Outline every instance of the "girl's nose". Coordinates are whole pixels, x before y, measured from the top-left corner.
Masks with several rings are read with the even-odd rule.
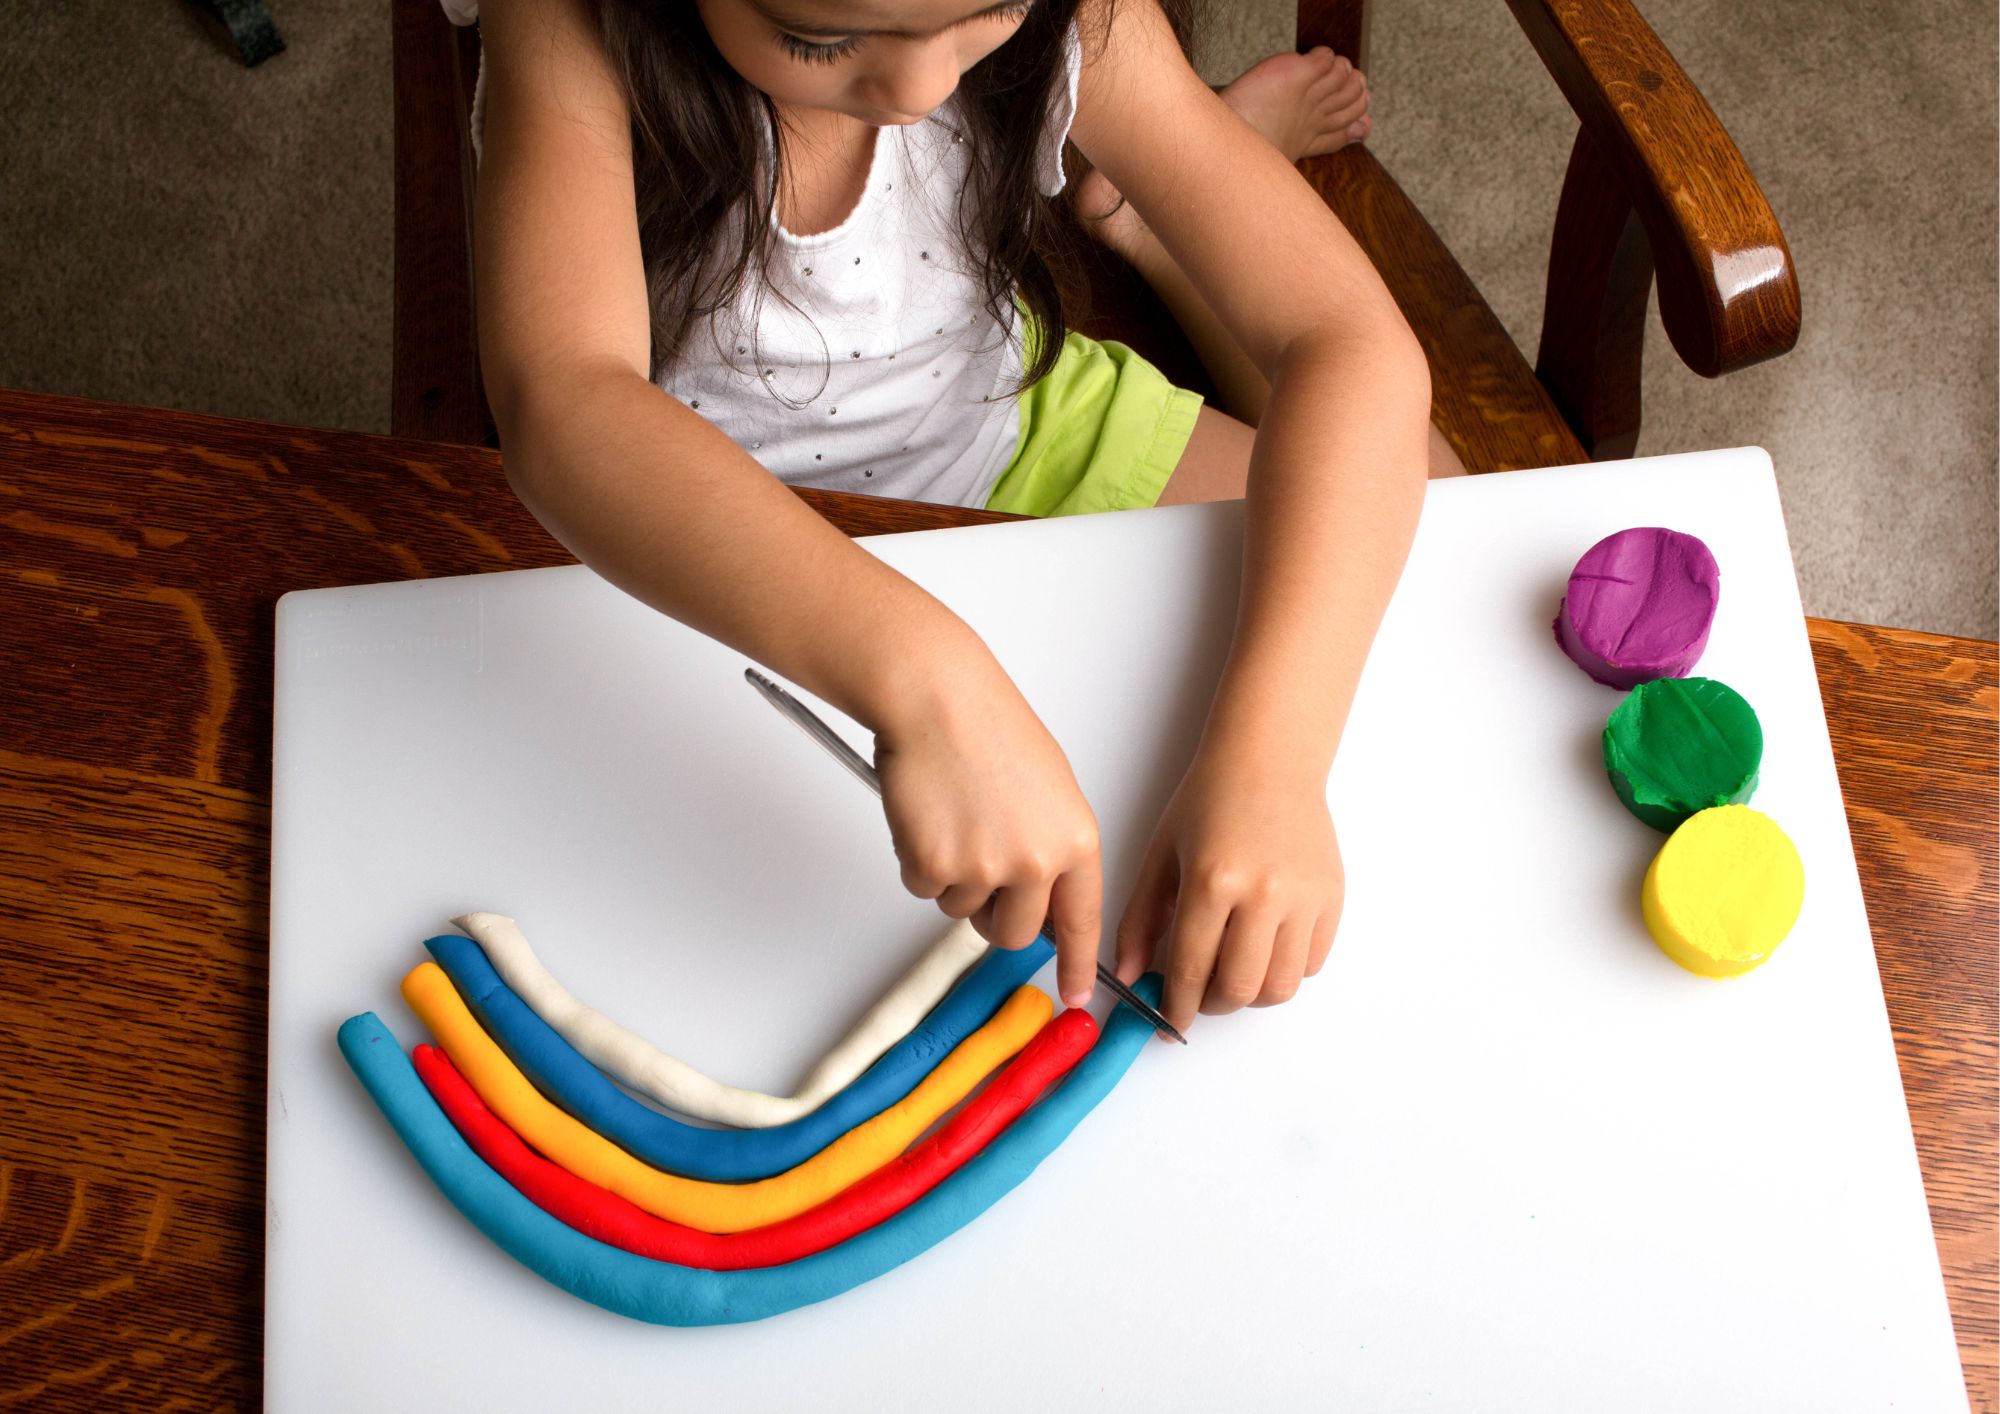
[[[941,37],[933,41],[908,41],[899,46],[902,52],[885,55],[885,61],[860,88],[863,99],[879,109],[914,118],[932,113],[946,101],[956,89],[961,73],[954,45]]]

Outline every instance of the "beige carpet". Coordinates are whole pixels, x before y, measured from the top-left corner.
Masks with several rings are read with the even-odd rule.
[[[1736,139],[1783,224],[1800,272],[1805,322],[1799,347],[1781,360],[1711,383],[1680,366],[1655,322],[1649,338],[1642,454],[1741,444],[1764,445],[1776,460],[1806,606],[1813,614],[1987,637],[1996,636],[1996,30],[1993,6],[1956,0],[1821,0],[1746,7],[1723,0],[1650,0],[1644,10]],[[7,119],[0,135],[0,384],[322,426],[385,430],[388,404],[391,234],[390,99],[387,6],[360,0],[271,1],[290,50],[246,72],[192,0],[17,7],[0,60]],[[1547,241],[1574,122],[1500,0],[1378,0],[1370,68],[1379,114],[1373,145],[1448,241],[1524,349],[1536,344]],[[1284,0],[1214,0],[1218,15],[1198,58],[1214,83],[1292,41],[1293,10]]]
[[[302,424],[386,431],[389,401],[393,175],[388,5],[376,0],[277,1],[270,7],[289,48],[252,71],[241,67],[221,25],[191,0],[91,0],[87,4],[13,5],[0,54],[0,385]]]

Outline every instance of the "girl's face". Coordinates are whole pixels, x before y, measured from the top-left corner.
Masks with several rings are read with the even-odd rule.
[[[877,127],[920,122],[952,95],[962,74],[1011,37],[1035,0],[1008,0],[982,7],[981,0],[697,0],[698,10],[720,54],[746,80],[782,107],[840,113]]]

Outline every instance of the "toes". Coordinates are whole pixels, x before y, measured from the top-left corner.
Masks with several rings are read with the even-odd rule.
[[[1364,75],[1359,70],[1351,72],[1341,83],[1328,86],[1324,91],[1323,100],[1328,106],[1344,106],[1357,101],[1365,103],[1371,91]]]
[[[1342,100],[1350,93],[1365,91],[1366,85],[1360,71],[1345,66],[1347,61],[1341,59],[1315,82],[1313,88],[1318,94]]]
[[[1337,55],[1330,47],[1321,45],[1300,56],[1318,71],[1312,82],[1316,86],[1343,80],[1354,71],[1351,62],[1344,56]]]
[[[1370,92],[1364,87],[1356,85],[1338,88],[1322,96],[1317,106],[1317,111],[1324,114],[1354,110],[1350,117],[1367,108],[1370,102]]]
[[[1329,126],[1323,129],[1318,137],[1308,145],[1303,155],[1309,156],[1336,152],[1349,145],[1363,141],[1372,133],[1372,116],[1365,114],[1342,127]]]
[[[1344,128],[1366,115],[1369,110],[1369,96],[1362,92],[1347,101],[1330,106],[1322,111],[1324,115],[1321,120],[1326,127],[1333,129]]]

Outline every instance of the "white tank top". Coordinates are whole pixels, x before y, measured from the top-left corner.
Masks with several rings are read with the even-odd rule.
[[[659,386],[698,411],[786,483],[962,506],[980,507],[1019,446],[1019,408],[1010,390],[1024,367],[1017,310],[1008,303],[1002,327],[984,310],[972,264],[957,247],[955,206],[969,168],[954,96],[921,123],[878,129],[870,168],[859,203],[836,228],[809,236],[793,235],[774,211],[768,287],[760,282],[754,259],[732,305],[694,323],[677,358],[659,372]],[[1074,115],[1081,60],[1075,24],[1065,37],[1065,78],[1052,95],[1036,157],[1037,187],[1052,198],[1065,188],[1060,156]],[[454,24],[477,19],[476,0],[440,0]],[[483,104],[482,77],[474,92],[473,135],[477,152]],[[733,247],[739,212],[712,260]],[[775,151],[768,125],[762,125],[766,169]]]

